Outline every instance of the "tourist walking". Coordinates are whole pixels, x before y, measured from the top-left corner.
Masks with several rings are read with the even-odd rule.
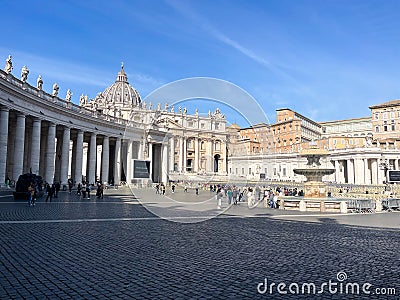
[[[79,195],[80,197],[81,193],[82,187],[81,183],[78,183],[77,190],[77,195]]]
[[[28,188],[27,194],[28,198],[28,206],[32,206],[34,205],[33,200],[34,195],[35,191],[35,189],[33,183],[31,182]]]
[[[48,202],[47,201],[51,202],[53,195],[53,190],[49,183],[46,183],[46,188],[45,186],[46,192],[47,193],[46,200],[44,201]]]
[[[53,197],[58,198],[58,194],[59,192],[61,187],[60,182],[56,182],[55,185],[55,196]]]
[[[221,189],[219,189],[216,195],[217,203],[218,210],[219,209],[221,209],[222,205],[222,201],[223,193]]]
[[[86,183],[83,183],[82,188],[82,199],[85,199],[86,197]]]
[[[231,205],[233,196],[233,193],[232,188],[229,188],[227,192],[228,200],[228,205]]]
[[[72,179],[69,179],[68,182],[69,194],[71,194],[73,185],[73,183]]]
[[[251,188],[248,189],[247,198],[248,208],[252,208],[254,204],[254,200],[253,196],[254,198],[253,192]]]

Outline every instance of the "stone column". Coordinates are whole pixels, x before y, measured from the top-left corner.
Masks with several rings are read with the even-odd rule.
[[[199,149],[199,140],[196,136],[195,139],[195,153],[194,168],[194,172],[197,173],[199,172],[199,152],[200,154]]]
[[[186,173],[187,171],[187,139],[185,136],[183,139],[183,173]]]
[[[142,139],[139,143],[138,158],[139,159],[143,160],[144,158],[144,144]]]
[[[162,144],[162,158],[161,156],[162,162],[162,168],[161,173],[162,171],[162,176],[161,181],[165,184],[169,183],[168,182],[168,145],[166,144]]]
[[[153,143],[149,142],[148,145],[148,159],[149,159],[151,163],[150,162],[150,167],[149,176],[151,180],[152,178],[152,173],[154,161],[153,160]]]
[[[89,161],[88,176],[87,181],[90,183],[95,183],[96,179],[95,177],[96,175],[96,170],[97,160],[96,162],[97,152],[96,133],[91,133],[89,149]]]
[[[394,161],[394,168],[395,170],[399,170],[399,161],[397,157]]]
[[[16,133],[15,136],[14,158],[13,179],[16,181],[23,171],[24,151],[25,128],[25,115],[20,113],[17,113]]]
[[[208,142],[208,148],[209,148],[207,160],[207,172],[214,172],[214,168],[213,163],[214,163],[213,150],[213,141],[210,139]]]
[[[83,132],[82,130],[78,130],[75,151],[75,172],[74,179],[76,182],[76,184],[82,182],[82,173],[83,161]]]
[[[108,183],[109,179],[109,138],[108,136],[104,136],[103,140],[102,159],[102,164],[101,181],[104,183]]]
[[[364,179],[364,184],[371,184],[371,171],[370,173],[369,167],[368,158],[364,158],[364,175],[365,181]]]
[[[5,180],[7,176],[6,171],[7,163],[8,135],[9,113],[9,109],[5,107],[1,107],[0,110],[0,187],[4,185],[5,185]]]
[[[66,185],[68,182],[69,158],[70,138],[70,128],[65,126],[63,132],[62,146],[61,157],[61,166],[60,179],[61,185]]]
[[[55,143],[56,129],[56,125],[53,123],[49,123],[47,139],[46,159],[45,180],[46,181],[50,184],[54,183],[55,162]]]
[[[38,175],[39,173],[40,150],[41,134],[41,120],[37,118],[34,118],[33,121],[32,137],[30,158],[32,174],[33,173]]]
[[[114,185],[119,185],[120,183],[121,165],[121,138],[118,137],[116,141],[115,149],[114,168]],[[140,153],[139,151],[139,155],[140,157]]]
[[[174,136],[171,136],[170,139],[170,167],[169,165],[170,172],[172,172],[174,171],[175,155],[175,143]]]
[[[360,184],[358,185],[364,184],[365,179],[364,178],[364,164],[363,164],[361,159],[360,158],[356,158],[354,159],[355,179],[355,184]]]
[[[134,143],[130,140],[128,140],[127,143],[128,143],[127,148],[127,164],[125,173],[126,175],[126,180],[127,184],[131,184],[132,176],[133,178],[132,169],[132,143]]]
[[[383,171],[381,168],[381,163],[384,161],[379,158],[378,157],[378,161],[377,170],[378,174],[377,178],[378,180],[377,184],[382,184],[385,179],[384,169]]]
[[[349,184],[354,184],[354,166],[353,161],[352,159],[348,159],[347,162],[348,179],[348,181]]]
[[[183,172],[183,137],[179,137],[178,139],[179,143],[179,155],[178,166],[178,170],[179,172]]]
[[[371,162],[371,166],[372,180],[372,184],[376,185],[377,183],[378,185],[378,174],[379,168],[378,163],[378,159],[372,159]]]
[[[335,169],[335,179],[336,183],[341,183],[340,176],[340,170],[339,165],[340,167],[340,162],[338,161],[334,161]]]

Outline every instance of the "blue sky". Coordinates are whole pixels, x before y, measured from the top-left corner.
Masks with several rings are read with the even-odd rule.
[[[13,55],[14,75],[19,78],[22,66],[27,65],[30,71],[28,82],[34,86],[39,73],[43,76],[45,90],[51,92],[52,83],[59,82],[60,96],[64,97],[69,87],[73,93],[73,101],[77,103],[82,92],[92,98],[114,82],[122,61],[130,82],[144,98],[154,90],[167,83],[191,77],[210,77],[229,81],[247,91],[261,106],[270,122],[275,122],[275,109],[287,107],[317,121],[325,121],[370,116],[368,106],[400,98],[400,68],[399,64],[400,42],[400,1],[381,0],[373,1],[364,0],[306,1],[301,0],[257,1],[236,0],[228,1],[182,1],[178,0],[156,1],[0,1],[2,12],[2,37],[0,43],[0,57],[3,65],[8,54]],[[198,102],[200,111],[205,112],[212,108],[211,102]],[[228,111],[228,121],[238,120]]]

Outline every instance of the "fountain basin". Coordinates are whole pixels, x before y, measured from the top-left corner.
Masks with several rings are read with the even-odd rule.
[[[304,175],[307,179],[307,181],[322,182],[322,177],[326,175],[330,175],[334,173],[335,171],[335,169],[310,168],[306,169],[295,169],[293,170],[295,174],[300,175]]]

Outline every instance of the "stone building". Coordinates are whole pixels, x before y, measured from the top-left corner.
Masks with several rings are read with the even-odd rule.
[[[181,179],[187,179],[189,175],[222,176],[227,175],[227,136],[225,128],[225,116],[218,110],[205,116],[200,116],[197,112],[191,116],[185,109],[176,112],[167,110],[166,105],[163,110],[160,103],[155,108],[143,102],[138,92],[129,83],[123,65],[117,76],[116,81],[93,99],[81,95],[78,105],[71,102],[72,91],[68,92],[65,100],[58,97],[58,85],[54,83],[52,94],[42,90],[43,79],[39,76],[36,87],[29,84],[27,75],[21,80],[13,76],[12,70],[0,71],[0,185],[4,185],[5,179],[17,180],[19,175],[29,172],[39,174],[48,182],[58,181],[65,185],[70,177],[77,182],[84,180],[90,183],[98,181],[117,183],[123,182],[132,183],[137,181],[134,165],[136,161],[144,161],[148,170],[148,178],[141,179],[156,182],[168,182],[175,174],[179,174]]]

